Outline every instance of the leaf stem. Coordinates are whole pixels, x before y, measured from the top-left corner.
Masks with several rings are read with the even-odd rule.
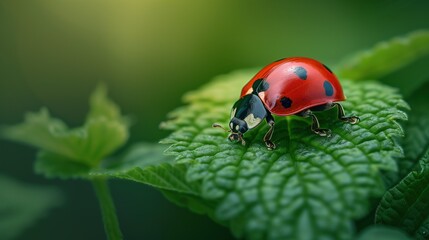
[[[104,226],[105,231],[107,236],[107,239],[112,240],[118,240],[123,239],[119,224],[114,205],[107,182],[106,178],[102,177],[92,178],[92,184],[96,193],[99,203],[101,210]]]

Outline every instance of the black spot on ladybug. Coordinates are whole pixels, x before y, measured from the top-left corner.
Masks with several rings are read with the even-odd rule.
[[[326,96],[332,96],[334,92],[334,90],[332,84],[328,81],[324,81],[323,86],[324,87]]]
[[[280,100],[280,102],[284,108],[290,108],[292,104],[292,100],[290,98],[286,97],[282,97]]]
[[[257,80],[253,83],[252,87],[253,89],[254,94],[255,93],[263,92],[267,90],[268,90],[269,86],[268,82],[266,81],[264,81],[266,80],[262,78]]]
[[[330,68],[323,64],[323,65],[325,68],[326,69],[331,73],[333,73]]]
[[[294,72],[300,79],[305,80],[307,79],[307,72],[305,68],[301,67],[295,67],[294,70]]]

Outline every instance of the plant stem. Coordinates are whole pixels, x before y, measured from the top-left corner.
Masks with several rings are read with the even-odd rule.
[[[107,180],[102,177],[92,178],[92,183],[98,199],[101,210],[104,226],[105,231],[107,236],[107,239],[112,240],[118,240],[123,239],[118,220],[116,213],[114,204],[107,184]]]

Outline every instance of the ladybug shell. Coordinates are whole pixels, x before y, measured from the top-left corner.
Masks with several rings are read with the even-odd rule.
[[[283,116],[295,114],[312,107],[325,104],[331,102],[343,101],[345,98],[341,85],[335,75],[323,64],[313,59],[301,57],[294,57],[279,60],[268,65],[258,72],[243,88],[241,93],[241,97],[254,92],[253,85],[257,80],[255,87],[257,87],[256,91],[268,111],[277,115]]]

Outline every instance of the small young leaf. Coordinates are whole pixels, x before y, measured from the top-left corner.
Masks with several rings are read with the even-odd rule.
[[[91,109],[83,126],[73,129],[69,129],[63,121],[51,117],[46,109],[42,109],[39,113],[28,113],[23,123],[13,126],[1,128],[0,135],[7,139],[28,144],[36,147],[44,151],[39,156],[36,165],[36,170],[40,173],[53,177],[54,176],[71,177],[76,169],[76,177],[81,176],[90,169],[98,166],[101,160],[110,154],[125,143],[128,137],[128,124],[126,119],[120,115],[119,108],[107,98],[105,88],[99,86],[93,94],[90,101]]]
[[[64,156],[55,153],[44,151],[43,150],[38,152],[34,166],[35,173],[43,175],[47,178],[74,179],[77,178],[88,178],[91,167]]]
[[[81,161],[80,156],[76,156],[76,151],[72,145],[72,142],[76,142],[76,139],[83,138],[85,134],[82,130],[70,131],[65,124],[65,123],[60,120],[51,117],[47,109],[45,108],[36,113],[28,113],[26,114],[24,123],[13,126],[2,128],[2,137],[15,141],[21,142],[49,151],[55,152],[62,155],[67,156],[76,161]]]
[[[262,141],[263,136],[268,129],[265,124],[247,133],[245,137],[247,145],[234,144],[228,141],[224,132],[211,127],[212,123],[217,122],[227,125],[229,118],[229,111],[246,80],[250,79],[254,71],[240,71],[220,78],[198,91],[186,95],[185,100],[190,105],[179,109],[170,114],[171,120],[162,124],[165,129],[175,130],[172,134],[162,142],[171,145],[167,152],[177,155],[176,164],[187,164],[186,180],[199,185],[199,195],[202,200],[215,203],[214,216],[218,222],[228,223],[237,236],[253,239],[324,239],[329,238],[350,239],[353,234],[352,220],[367,214],[368,200],[369,196],[380,196],[384,189],[378,169],[396,170],[395,158],[402,156],[402,150],[395,138],[403,135],[402,128],[397,121],[407,119],[406,114],[402,111],[408,107],[394,89],[370,81],[363,83],[347,81],[342,81],[348,100],[343,103],[347,113],[360,116],[361,122],[355,126],[337,121],[335,109],[318,115],[323,127],[330,127],[334,133],[330,139],[317,136],[311,132],[309,120],[298,117],[277,117],[273,140],[279,148],[269,152]]]
[[[139,143],[130,148],[120,159],[113,159],[112,163],[103,169],[92,171],[90,175],[97,176],[101,176],[120,178],[150,185],[163,190],[178,192],[186,194],[197,195],[197,192],[195,184],[188,184],[185,178],[185,166],[177,164],[173,165],[174,159],[172,156],[168,156],[164,154],[165,146],[157,144],[145,143]]]
[[[361,52],[340,64],[336,69],[336,73],[341,77],[355,79],[377,79],[390,72],[394,71],[424,55],[429,54],[429,31],[425,30],[421,30],[409,34],[403,37],[396,37],[388,41],[379,43],[372,49]]]
[[[116,103],[107,98],[107,88],[103,85],[99,85],[90,97],[90,111],[87,116],[87,121],[92,119],[105,118],[109,120],[114,121],[120,122],[125,124],[127,122],[125,118],[121,115],[120,110]]]
[[[37,220],[45,216],[51,208],[57,207],[61,204],[62,200],[60,193],[57,189],[46,187],[42,187],[24,184],[15,181],[7,177],[0,175],[0,238],[4,240],[13,239],[23,232],[27,228],[34,224]]]
[[[370,227],[363,232],[357,239],[358,240],[410,240],[413,238],[408,237],[406,234],[401,231],[397,229],[387,227],[383,226],[372,226],[374,227]]]

